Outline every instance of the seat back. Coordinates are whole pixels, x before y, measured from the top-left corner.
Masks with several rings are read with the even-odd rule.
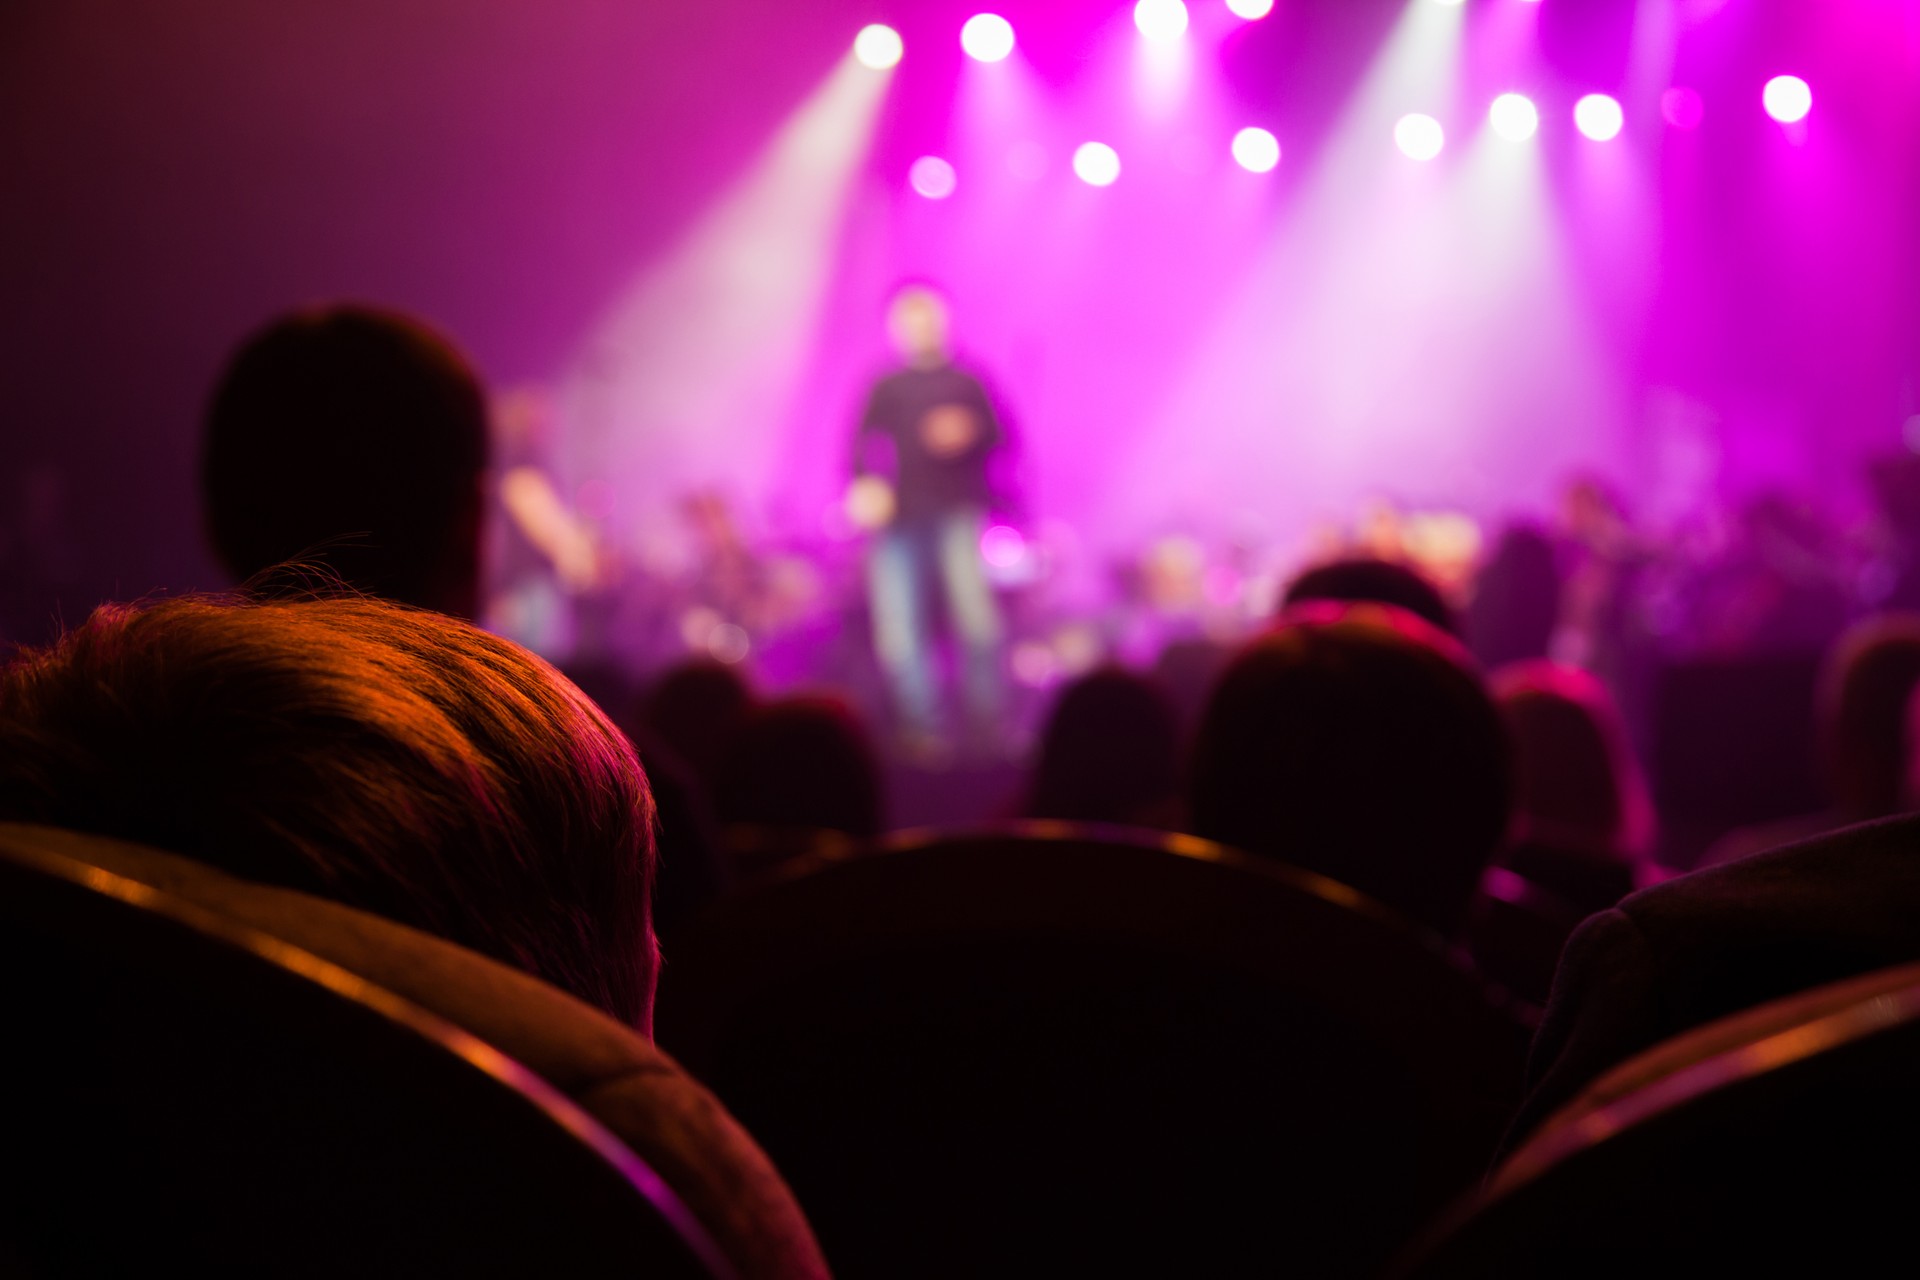
[[[0,1006],[7,1011],[7,1052],[0,1054],[1,1260],[29,1274],[267,1271],[294,1274],[503,1272],[711,1277],[735,1272],[671,1188],[606,1129],[516,1062],[436,1016],[310,953],[136,881],[17,841],[0,842]]]
[[[1166,1267],[1197,1275],[1265,1270],[1285,1259],[1309,1275],[1363,1274],[1484,1165],[1518,1086],[1525,1035],[1437,945],[1342,885],[1190,838],[1030,822],[991,832],[903,839],[874,854],[812,861],[723,903],[678,940],[663,975],[657,1034],[754,1130],[788,1178],[841,1276],[1074,1273]]]
[[[1613,1276],[1651,1268],[1663,1274],[1870,1274],[1911,1251],[1911,1206],[1920,1182],[1912,1170],[1920,1132],[1920,966],[1905,966],[1799,995],[1731,1017],[1656,1047],[1610,1073],[1514,1153],[1479,1196],[1454,1211],[1398,1268],[1408,1277]]]

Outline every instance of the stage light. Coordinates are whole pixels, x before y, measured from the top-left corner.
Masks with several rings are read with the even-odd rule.
[[[1281,157],[1280,145],[1274,135],[1266,129],[1257,127],[1246,127],[1237,132],[1232,140],[1231,149],[1234,158],[1243,168],[1256,173],[1269,172],[1277,166]]]
[[[1810,111],[1812,103],[1811,87],[1801,78],[1792,75],[1780,75],[1768,80],[1763,91],[1763,105],[1768,115],[1780,123],[1791,124],[1804,119]]]
[[[953,194],[957,184],[956,172],[949,162],[938,156],[927,155],[919,158],[910,166],[908,177],[910,185],[915,192],[929,200],[942,200]]]
[[[1444,132],[1440,123],[1431,116],[1414,113],[1402,117],[1396,124],[1393,131],[1394,141],[1401,152],[1412,159],[1420,161],[1431,160],[1439,154],[1444,145]]]
[[[1686,130],[1697,128],[1704,116],[1704,105],[1700,94],[1693,89],[1682,87],[1672,87],[1663,92],[1661,99],[1662,116],[1670,126]]]
[[[1522,94],[1509,92],[1495,98],[1489,109],[1489,121],[1494,131],[1503,138],[1514,141],[1524,141],[1534,136],[1537,131],[1539,121],[1538,112],[1531,100]]]
[[[1016,528],[1006,525],[993,525],[984,531],[981,537],[980,549],[984,560],[995,568],[1004,570],[1018,567],[1026,557],[1027,547],[1024,536]]]
[[[1620,134],[1624,121],[1622,108],[1616,100],[1606,94],[1589,94],[1576,101],[1573,114],[1576,126],[1583,135],[1594,141],[1608,141]]]
[[[1134,23],[1144,37],[1153,42],[1172,42],[1185,33],[1188,25],[1188,12],[1182,0],[1138,0],[1134,8]]]
[[[1248,21],[1258,20],[1267,16],[1273,9],[1273,0],[1227,0],[1227,7],[1234,15]]]
[[[1090,185],[1103,188],[1113,183],[1120,174],[1120,160],[1112,146],[1099,142],[1086,142],[1076,149],[1073,158],[1073,167],[1077,176]]]
[[[903,55],[903,43],[899,34],[892,28],[882,24],[872,24],[863,28],[856,36],[853,47],[855,57],[862,65],[875,70],[883,70],[895,66]]]
[[[996,14],[982,13],[967,20],[961,31],[961,44],[967,54],[978,61],[991,63],[1003,60],[1013,51],[1015,40],[1012,26],[1006,19]]]

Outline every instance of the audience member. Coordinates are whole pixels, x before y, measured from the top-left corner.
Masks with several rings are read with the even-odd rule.
[[[1479,568],[1463,621],[1467,645],[1484,668],[1490,671],[1513,662],[1548,657],[1560,616],[1562,586],[1552,541],[1539,527],[1517,523],[1504,529],[1491,557]]]
[[[465,623],[384,602],[359,598],[232,604],[189,598],[148,606],[105,606],[49,648],[25,651],[0,671],[0,819],[50,824],[135,841],[200,859],[232,874],[329,898],[441,936],[532,973],[644,1031],[649,1030],[657,958],[648,907],[653,854],[649,785],[627,742],[581,693],[533,655]]]
[[[600,662],[569,662],[562,673],[587,695],[629,740],[644,768],[654,801],[656,850],[652,916],[657,935],[666,940],[724,892],[731,878],[721,852],[709,795],[687,767],[644,723],[639,715],[640,695],[627,671],[616,664]]]
[[[1046,724],[1025,807],[1027,817],[1115,823],[1170,828],[1178,825],[1180,733],[1176,714],[1167,696],[1152,681],[1118,668],[1106,668],[1078,679],[1063,690]]]
[[[820,832],[867,840],[883,829],[881,787],[876,760],[864,727],[848,707],[835,698],[796,695],[747,710],[721,752],[714,805],[739,870],[752,872],[806,849]]]
[[[1191,824],[1197,834],[1294,863],[1348,884],[1450,937],[1460,929],[1483,872],[1507,829],[1510,797],[1509,746],[1498,711],[1458,642],[1409,613],[1383,605],[1318,603],[1286,611],[1276,629],[1244,650],[1223,674],[1203,717],[1194,751],[1189,794]]]
[[[462,617],[474,617],[479,595],[479,552],[488,439],[484,391],[468,363],[448,341],[410,317],[362,306],[334,306],[296,312],[270,324],[243,343],[220,379],[208,413],[202,463],[206,526],[215,550],[236,579],[251,580],[286,563],[313,568],[371,594]]]
[[[1651,799],[1618,714],[1604,686],[1593,675],[1571,666],[1531,660],[1496,671],[1490,682],[1514,744],[1515,831],[1500,861],[1589,914],[1612,906],[1651,873],[1654,826]]]
[[[1857,623],[1829,652],[1822,671],[1816,701],[1817,742],[1823,783],[1830,800],[1829,809],[1736,830],[1721,839],[1702,856],[1700,866],[1716,865],[1853,824],[1902,812],[1909,806],[1903,795],[1910,744],[1904,719],[1908,699],[1920,682],[1920,614],[1897,612]]]
[[[1310,601],[1356,602],[1367,601],[1392,605],[1413,614],[1452,637],[1460,635],[1459,619],[1438,588],[1418,571],[1400,562],[1369,558],[1354,558],[1333,561],[1307,570],[1293,579],[1283,595],[1283,608]]]
[[[658,742],[674,753],[700,783],[710,798],[716,796],[721,757],[731,734],[754,703],[754,694],[736,667],[709,659],[694,659],[675,666],[657,679],[642,701],[640,720]]]
[[[1529,1063],[1529,1095],[1508,1135],[1510,1143],[1525,1136],[1607,1070],[1659,1042],[1722,1017],[1814,987],[1894,965],[1920,961],[1920,817],[1903,816],[1855,827],[1686,875],[1628,896],[1615,908],[1587,919],[1567,944]]]

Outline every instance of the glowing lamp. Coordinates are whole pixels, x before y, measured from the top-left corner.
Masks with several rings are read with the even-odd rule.
[[[1273,7],[1273,0],[1227,0],[1227,9],[1236,16],[1249,21],[1261,19],[1269,14]]]
[[[1237,132],[1232,140],[1231,149],[1234,159],[1242,168],[1255,173],[1266,173],[1275,168],[1281,159],[1280,145],[1272,133],[1260,127],[1246,127]]]
[[[894,67],[903,57],[903,43],[899,34],[892,28],[882,24],[871,24],[860,30],[853,44],[854,57],[864,66],[877,71]]]
[[[1105,187],[1117,180],[1121,169],[1119,157],[1112,147],[1100,142],[1086,142],[1076,149],[1073,158],[1073,168],[1076,175],[1087,184],[1097,187]]]
[[[963,25],[960,38],[963,50],[971,57],[982,62],[992,63],[1003,60],[1011,54],[1015,41],[1013,28],[1006,19],[996,14],[982,13],[972,17]]]
[[[1402,117],[1395,125],[1393,133],[1395,144],[1402,153],[1412,159],[1423,162],[1435,158],[1444,147],[1444,132],[1439,122],[1431,116],[1415,113]]]
[[[930,200],[942,200],[953,194],[957,185],[957,175],[952,165],[941,157],[929,155],[920,157],[910,167],[908,176],[910,185],[916,193]]]
[[[1574,121],[1579,132],[1591,140],[1603,142],[1611,140],[1621,132],[1624,122],[1623,110],[1616,100],[1606,94],[1589,94],[1579,99],[1574,106]]]
[[[1189,17],[1185,4],[1180,0],[1138,0],[1133,14],[1136,27],[1145,38],[1156,43],[1170,42],[1179,39],[1187,29]]]
[[[1792,124],[1804,119],[1811,111],[1812,99],[1810,87],[1802,78],[1791,75],[1779,75],[1769,80],[1764,87],[1762,98],[1764,109],[1770,117],[1783,124]]]
[[[1495,98],[1489,109],[1489,121],[1494,132],[1503,138],[1513,141],[1526,141],[1537,132],[1539,121],[1538,111],[1532,101],[1521,93],[1502,93]]]

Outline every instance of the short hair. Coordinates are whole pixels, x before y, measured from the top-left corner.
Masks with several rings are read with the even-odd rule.
[[[1494,673],[1490,683],[1514,745],[1515,809],[1527,826],[1526,836],[1549,843],[1561,841],[1630,858],[1650,855],[1654,836],[1654,815],[1644,776],[1633,754],[1621,716],[1604,684],[1589,672],[1564,664],[1537,659],[1511,664]]]
[[[241,345],[220,377],[208,409],[201,465],[206,529],[216,552],[233,576],[246,582],[287,561],[314,563],[363,592],[462,616],[473,616],[478,603],[481,494],[489,447],[484,390],[467,361],[450,342],[415,318],[366,306],[338,305],[291,312],[256,332]]]
[[[1053,707],[1044,728],[1026,806],[1027,817],[1149,825],[1170,819],[1180,792],[1180,722],[1169,696],[1153,681],[1115,666],[1091,672],[1067,686]]]
[[[864,727],[850,708],[836,697],[802,695],[780,699],[748,709],[734,727],[721,753],[714,795],[715,814],[723,824],[798,830],[831,830],[862,838],[877,834],[881,826],[881,789],[878,766]]]
[[[368,598],[236,603],[194,598],[147,606],[107,605],[49,647],[24,651],[0,670],[0,819],[50,824],[139,842],[194,858],[246,879],[316,894],[422,929],[526,970],[646,1032],[649,1028],[656,962],[648,899],[653,870],[652,803],[646,779],[629,744],[593,704],[538,657],[464,622]]]
[[[1376,558],[1358,557],[1337,560],[1305,570],[1291,581],[1284,592],[1283,607],[1312,601],[1373,602],[1395,606],[1412,613],[1450,636],[1460,636],[1460,627],[1454,611],[1434,583],[1406,564]]]
[[[1293,863],[1346,884],[1449,936],[1461,928],[1484,870],[1507,830],[1510,800],[1510,751],[1499,713],[1459,644],[1405,610],[1376,604],[1315,603],[1298,607],[1234,658],[1215,687],[1197,732],[1189,791],[1194,833]]]

